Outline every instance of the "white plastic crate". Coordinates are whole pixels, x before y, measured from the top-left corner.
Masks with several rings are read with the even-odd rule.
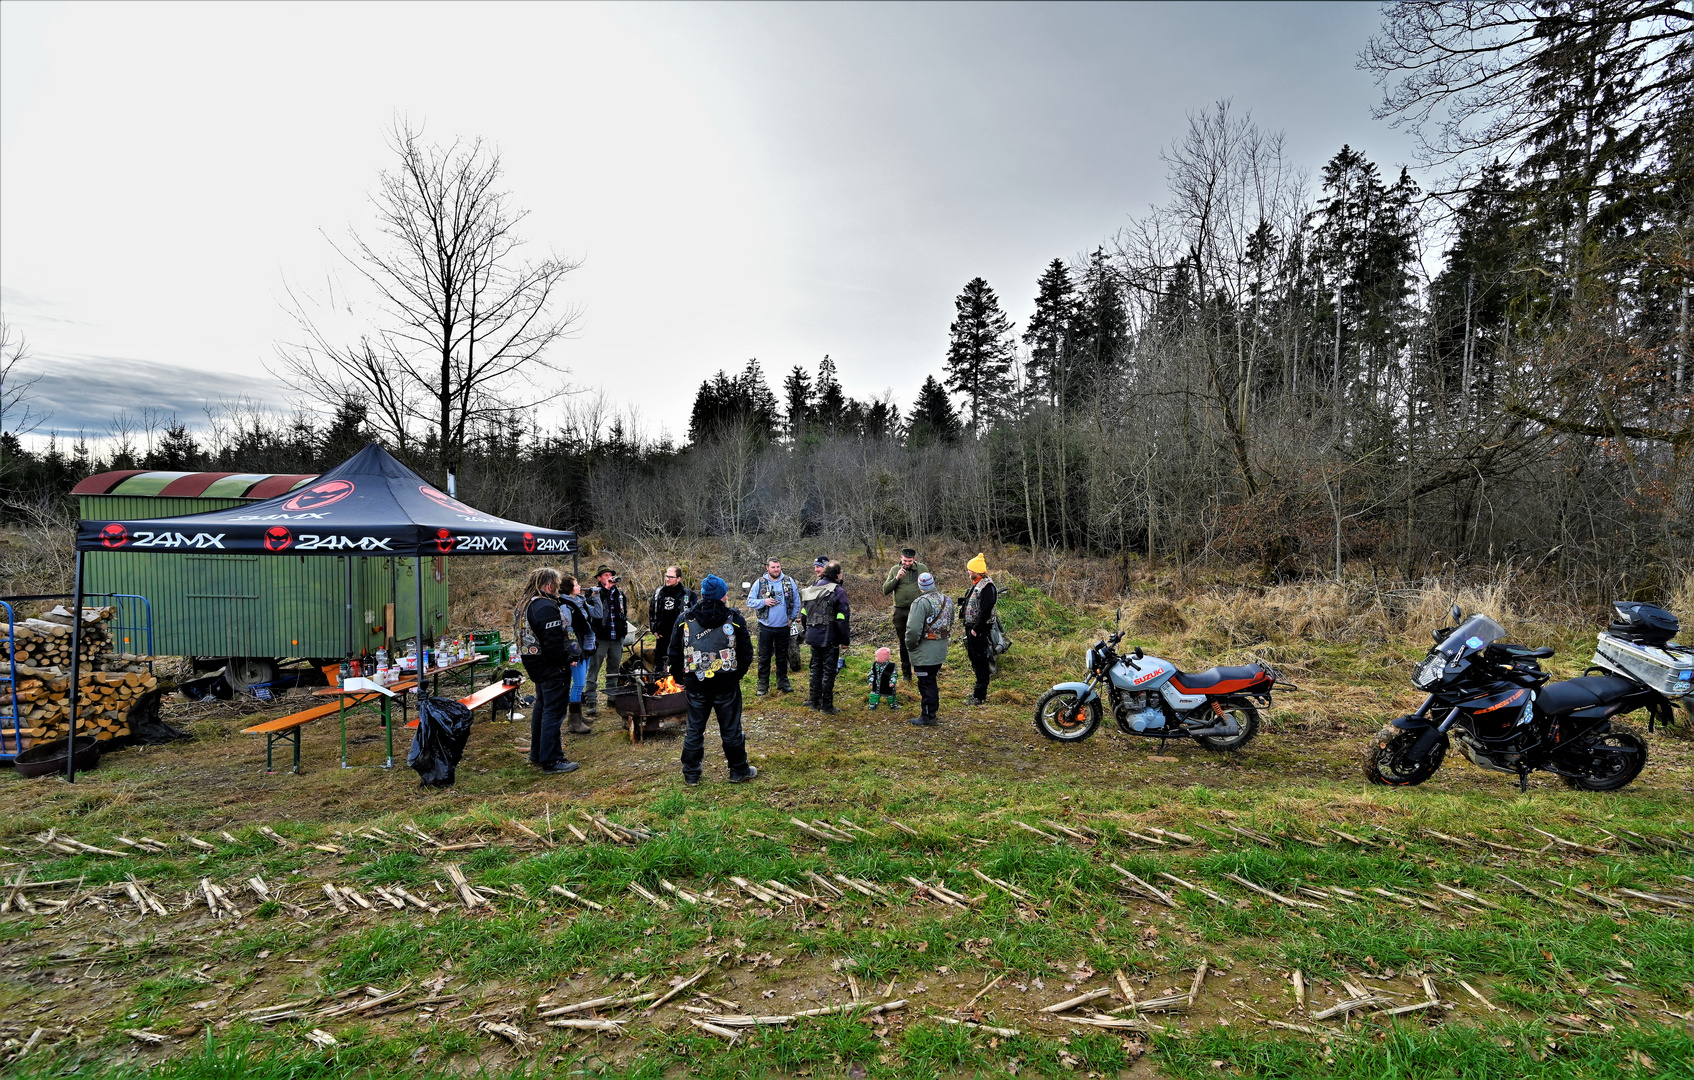
[[[1602,632],[1598,635],[1596,651],[1591,662],[1595,665],[1635,679],[1667,696],[1674,698],[1694,693],[1694,648],[1673,643],[1657,647],[1634,644]]]

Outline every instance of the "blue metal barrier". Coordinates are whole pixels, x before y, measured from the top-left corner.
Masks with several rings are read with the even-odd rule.
[[[13,760],[22,749],[20,704],[17,698],[17,674],[14,613],[11,604],[0,600],[0,607],[4,607],[7,626],[6,661],[4,667],[0,667],[0,684],[4,684],[4,693],[10,704],[0,714],[0,760]]]

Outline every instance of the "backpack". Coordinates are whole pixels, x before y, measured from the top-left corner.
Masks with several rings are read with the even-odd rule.
[[[807,627],[833,625],[837,611],[837,604],[835,598],[835,591],[839,586],[837,582],[826,581],[800,589],[801,615]]]
[[[939,605],[931,616],[925,619],[922,626],[924,640],[936,640],[949,638],[957,608],[952,598],[945,596],[938,596]]]
[[[988,630],[988,640],[991,655],[999,655],[1008,652],[1011,648],[1013,643],[1011,638],[1006,634],[1001,624],[998,612],[991,614]]]
[[[719,626],[707,630],[695,619],[689,619],[684,625],[683,667],[685,672],[693,674],[698,678],[708,678],[720,672],[733,673],[738,670],[733,621],[727,619]]]

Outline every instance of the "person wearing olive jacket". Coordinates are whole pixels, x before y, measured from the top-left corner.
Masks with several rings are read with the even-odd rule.
[[[938,721],[939,694],[938,687],[938,672],[946,660],[956,604],[938,589],[934,577],[926,571],[915,579],[921,595],[912,605],[902,640],[902,649],[909,652],[916,673],[920,700],[920,715],[907,722],[914,726],[934,726]]]
[[[903,677],[909,681],[912,677],[912,665],[906,643],[906,625],[911,607],[921,594],[917,582],[920,575],[928,572],[928,567],[917,561],[915,549],[909,547],[902,549],[900,563],[891,569],[883,585],[884,594],[892,597],[893,609],[892,614],[893,630],[898,641]]]

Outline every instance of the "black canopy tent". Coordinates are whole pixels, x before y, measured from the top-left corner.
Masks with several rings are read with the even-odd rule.
[[[438,490],[375,443],[303,488],[252,504],[179,517],[122,521],[80,520],[76,543],[69,751],[66,776],[74,783],[83,592],[83,554],[88,551],[159,552],[192,550],[205,553],[411,557],[416,564],[418,642],[423,645],[424,618],[422,562],[425,557],[512,554],[577,554],[575,532],[536,527],[486,514]]]

